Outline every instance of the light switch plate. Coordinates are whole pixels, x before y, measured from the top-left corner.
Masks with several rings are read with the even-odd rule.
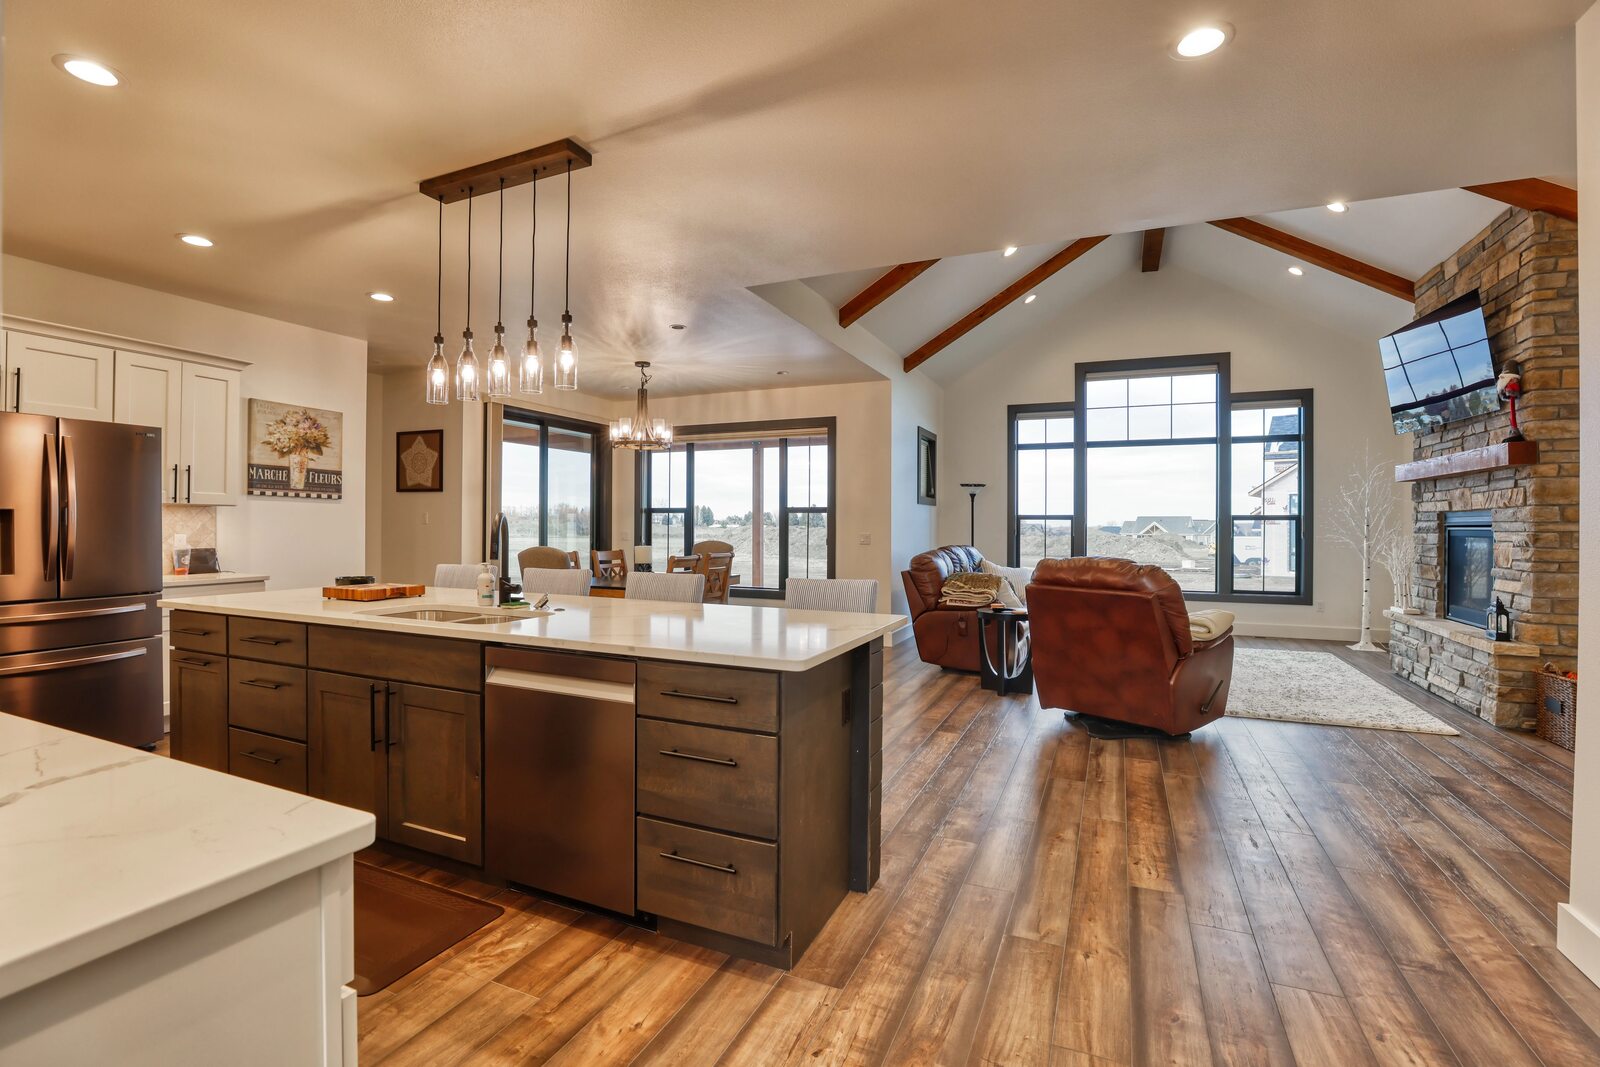
[[[872,544],[872,536],[870,532],[862,532],[858,534],[858,545],[866,546]]]

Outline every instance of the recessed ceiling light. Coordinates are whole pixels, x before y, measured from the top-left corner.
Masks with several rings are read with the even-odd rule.
[[[181,233],[177,235],[179,240],[186,244],[194,247],[207,248],[212,247],[215,243],[210,239],[199,234],[187,233]]]
[[[775,372],[777,376],[786,376],[790,373],[785,370],[780,370]]]
[[[1037,293],[1029,293],[1024,299],[1024,303],[1027,304],[1032,303],[1037,297]]]
[[[371,300],[382,303],[394,302],[394,296],[386,292],[377,291],[368,294]]]
[[[686,329],[686,324],[680,323],[674,323],[670,324],[670,328],[674,330],[682,330]]]
[[[1302,268],[1296,265],[1294,265],[1287,268],[1290,274],[1297,277],[1301,276],[1305,273]]]
[[[1232,25],[1225,23],[1216,23],[1195,28],[1184,35],[1172,48],[1171,55],[1178,59],[1194,59],[1209,55],[1231,40],[1233,33]]]
[[[1348,205],[1342,201],[1333,201],[1326,205],[1328,210],[1335,213],[1345,213],[1348,209]]]
[[[1003,256],[1009,257],[1015,254],[1018,250],[1018,246],[1007,246],[1003,251]]]
[[[53,57],[53,61],[58,68],[78,79],[100,87],[114,87],[120,83],[121,77],[112,69],[94,60],[68,54],[59,54]]]

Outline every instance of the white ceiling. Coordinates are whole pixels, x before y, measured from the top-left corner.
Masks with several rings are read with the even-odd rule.
[[[1572,23],[1590,0],[1458,0],[1184,3],[1063,4],[1055,0],[813,0],[800,4],[523,0],[280,0],[260,5],[205,0],[58,0],[5,5],[3,240],[9,252],[366,338],[379,365],[424,360],[433,329],[434,207],[415,191],[416,180],[569,135],[593,148],[596,166],[575,176],[573,303],[587,392],[626,395],[635,357],[657,359],[661,394],[779,384],[862,380],[874,373],[747,292],[752,285],[1018,244],[1044,255],[1072,236],[1262,212],[1574,170]],[[507,322],[513,337],[526,314],[526,187],[508,201]],[[560,185],[545,182],[539,312],[548,332],[558,319]],[[1196,20],[1221,13],[1237,27],[1234,42],[1206,61],[1174,63],[1166,47]],[[479,211],[473,326],[481,339],[490,331],[492,209]],[[58,51],[93,55],[123,72],[125,85],[102,91],[66,78],[49,61]],[[446,336],[460,333],[462,209],[452,209],[447,234]],[[174,241],[176,231],[206,232],[218,247],[199,253]],[[1110,241],[1073,268],[1120,254]],[[365,299],[376,288],[400,297],[387,307]]]

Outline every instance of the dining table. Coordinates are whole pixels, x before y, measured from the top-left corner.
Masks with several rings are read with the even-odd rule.
[[[598,575],[591,577],[588,595],[600,597],[621,598],[625,597],[626,585],[626,577],[613,577]],[[728,582],[730,588],[737,585],[742,579],[742,575],[729,575]]]

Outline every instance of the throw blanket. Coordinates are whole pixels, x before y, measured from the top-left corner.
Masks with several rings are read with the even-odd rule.
[[[1002,579],[997,575],[974,573],[961,573],[952,576],[942,585],[939,606],[972,609],[987,607],[996,600]]]
[[[1215,609],[1189,613],[1191,638],[1201,641],[1211,640],[1225,633],[1233,626],[1235,619],[1234,613]]]

